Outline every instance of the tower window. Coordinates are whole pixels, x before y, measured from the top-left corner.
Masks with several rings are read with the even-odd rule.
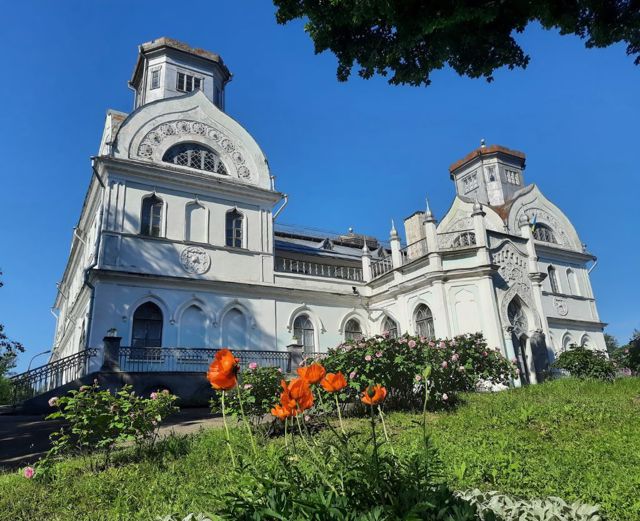
[[[204,82],[204,78],[202,78],[187,74],[179,72],[177,74],[177,85],[176,87],[178,91],[186,92],[190,92],[194,90],[202,89]]]
[[[153,195],[145,198],[142,203],[141,222],[141,234],[153,237],[161,237],[163,201],[155,195]]]
[[[236,210],[233,210],[226,213],[226,246],[230,247],[241,248],[243,247],[243,223],[244,215]]]
[[[473,174],[469,175],[462,179],[463,189],[464,189],[464,193],[468,193],[478,188],[478,181],[477,174],[474,172]]]
[[[358,320],[354,319],[347,320],[345,327],[345,340],[349,340],[358,341],[363,338],[362,328]]]
[[[227,170],[217,154],[205,146],[194,143],[183,143],[172,146],[163,156],[163,161],[178,165],[216,173],[218,174],[227,175]]]
[[[508,183],[516,185],[520,185],[520,176],[518,171],[513,170],[505,169],[505,173],[506,179]]]
[[[553,230],[547,226],[543,224],[536,224],[533,234],[534,239],[542,242],[553,243],[557,243]]]
[[[548,270],[548,276],[551,288],[552,293],[560,293],[560,289],[556,272],[555,268],[553,266],[549,266]]]
[[[156,89],[160,87],[160,69],[156,69],[151,71],[151,82],[150,90]]]

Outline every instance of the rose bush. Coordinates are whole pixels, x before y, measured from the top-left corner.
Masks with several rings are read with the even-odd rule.
[[[432,340],[422,337],[403,336],[398,338],[391,338],[385,334],[355,341],[349,341],[316,358],[320,360],[328,372],[342,372],[348,378],[348,385],[340,395],[341,401],[356,401],[358,393],[373,382],[378,382],[388,388],[387,407],[397,409],[410,409],[420,407],[424,393],[423,370],[427,365],[432,367],[429,408],[452,406],[461,392],[474,390],[480,381],[495,384],[508,384],[517,374],[516,366],[508,360],[497,350],[488,347],[481,333],[458,336],[450,340]]]

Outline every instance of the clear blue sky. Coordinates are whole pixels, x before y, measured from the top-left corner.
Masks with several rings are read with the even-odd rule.
[[[5,287],[0,290],[0,319],[10,336],[29,346],[17,369],[25,369],[31,355],[51,346],[55,322],[49,311],[68,256],[72,229],[76,223],[91,173],[89,157],[96,153],[107,107],[130,112],[133,96],[127,87],[140,43],[165,35],[220,53],[235,76],[227,90],[227,111],[252,133],[268,156],[279,189],[292,197],[280,221],[341,232],[352,226],[356,231],[387,238],[391,217],[398,221],[423,206],[427,194],[438,217],[443,215],[455,193],[446,167],[478,145],[481,138],[527,153],[526,182],[535,182],[568,216],[600,263],[591,275],[602,320],[610,324],[606,330],[625,342],[634,328],[640,328],[640,277],[638,130],[640,115],[640,72],[621,46],[588,51],[577,37],[563,37],[531,26],[519,39],[533,58],[527,70],[499,71],[493,83],[461,78],[446,70],[435,74],[431,88],[391,87],[382,79],[336,82],[334,56],[327,54],[317,56],[300,23],[279,27],[270,1],[192,1],[187,4],[161,1],[84,1],[7,2],[2,9],[3,71],[0,91],[4,111],[0,131],[1,150],[0,261]]]

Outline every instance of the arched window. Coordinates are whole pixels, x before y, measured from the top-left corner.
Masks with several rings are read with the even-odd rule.
[[[162,200],[154,194],[143,199],[141,215],[141,227],[140,234],[153,237],[160,237],[162,230],[162,214],[164,205]]]
[[[553,266],[549,266],[547,271],[552,293],[560,293],[560,287],[558,281],[557,274],[555,269]]]
[[[304,314],[299,316],[295,319],[293,327],[294,331],[294,335],[302,345],[305,353],[315,353],[315,342],[314,327],[308,315]]]
[[[247,349],[247,321],[244,315],[240,310],[233,308],[225,314],[222,324],[222,333],[223,347],[226,347],[230,349]]]
[[[575,346],[575,343],[573,339],[570,334],[566,334],[563,338],[563,346],[562,346],[564,351],[568,350],[573,346]]]
[[[148,302],[138,307],[135,312],[133,317],[132,338],[131,346],[136,348],[145,347],[162,347],[162,339],[163,319],[162,312],[158,306],[152,302]]]
[[[569,286],[568,290],[569,294],[577,295],[580,296],[581,294],[579,285],[576,273],[569,267],[566,272],[568,284]]]
[[[244,217],[242,213],[234,209],[226,213],[226,246],[230,247],[243,248],[243,225]]]
[[[472,246],[476,245],[476,237],[474,232],[463,232],[457,236],[454,240],[452,244],[454,248],[460,248],[465,247]]]
[[[227,170],[217,154],[212,150],[200,144],[194,143],[181,143],[173,146],[166,151],[162,159],[165,162],[224,175],[227,175]]]
[[[195,305],[192,305],[186,309],[182,315],[180,325],[180,347],[199,348],[206,347],[206,317],[201,308]]]
[[[360,323],[357,319],[352,319],[348,320],[345,326],[345,340],[352,340],[357,341],[363,338],[362,329]]]
[[[591,339],[588,335],[584,334],[581,340],[581,346],[586,348],[589,349],[594,349],[594,347],[593,343]]]
[[[434,330],[434,324],[432,312],[428,306],[424,304],[420,304],[416,309],[414,316],[415,327],[417,335],[429,338],[431,339],[435,337]]]
[[[207,210],[198,202],[187,204],[185,214],[185,240],[189,241],[205,243],[208,242],[207,237]]]
[[[383,331],[387,331],[389,335],[389,338],[397,338],[399,333],[398,325],[393,319],[387,316],[384,321],[383,326]]]
[[[553,243],[557,243],[553,230],[545,224],[536,224],[533,233],[534,240],[535,239],[542,242]]]

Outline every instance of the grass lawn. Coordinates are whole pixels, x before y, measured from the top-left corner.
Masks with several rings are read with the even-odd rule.
[[[558,496],[566,500],[601,505],[608,520],[640,520],[640,378],[627,378],[611,384],[577,381],[568,379],[496,394],[468,395],[465,404],[454,412],[433,414],[429,419],[432,437],[442,460],[444,479],[455,489],[479,488],[499,491],[524,497]],[[86,462],[76,459],[57,466],[53,480],[44,482],[28,480],[16,473],[0,475],[0,520],[150,520],[169,513],[214,512],[223,492],[239,486],[237,477],[231,477],[222,429],[215,429],[188,438],[167,440],[158,455],[136,460],[130,452],[122,451],[116,466],[98,474],[88,473]],[[419,430],[414,423],[415,415],[395,412],[387,417],[394,448],[399,452],[419,443]],[[262,450],[267,459],[282,450],[282,439],[269,442]],[[234,428],[234,443],[239,447],[248,445],[243,432]],[[365,420],[349,420],[349,428],[366,429]]]

